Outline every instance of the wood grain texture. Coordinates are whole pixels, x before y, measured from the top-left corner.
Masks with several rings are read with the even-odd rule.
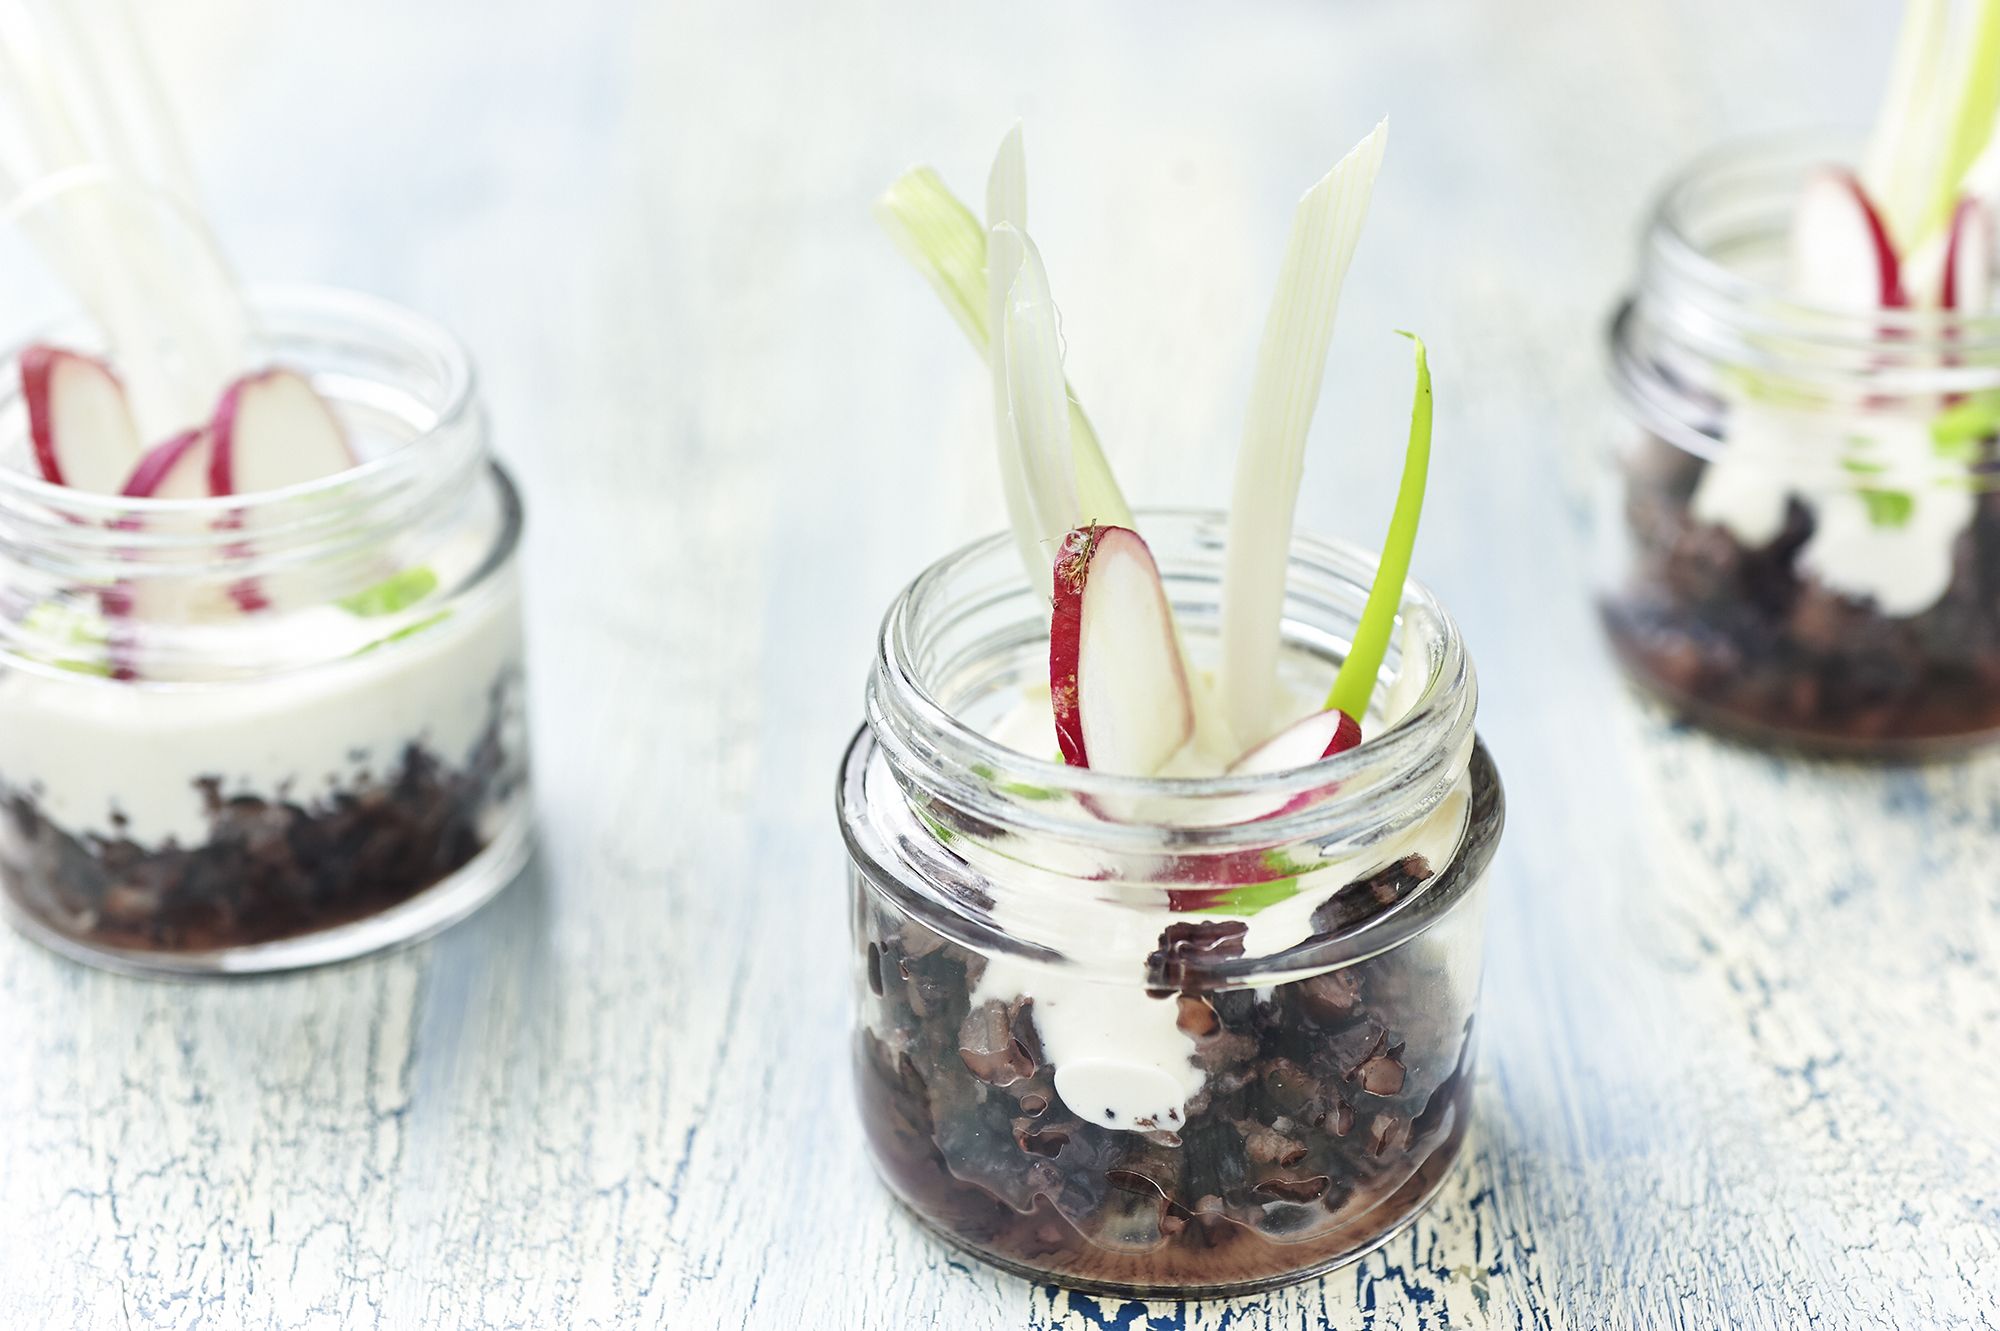
[[[214,987],[98,976],[0,938],[0,1327],[581,1327],[1307,1331],[1311,1328],[1993,1328],[2000,1313],[2000,755],[1912,770],[1788,764],[1679,730],[1630,698],[1610,670],[1588,610],[1589,496],[1609,422],[1599,365],[1603,314],[1631,268],[1637,216],[1662,173],[1723,133],[1866,116],[1894,16],[1861,0],[1345,3],[942,6],[908,2],[418,6],[230,1],[158,10],[221,227],[246,272],[353,284],[436,314],[472,343],[505,452],[525,484],[542,853],[528,877],[477,919],[426,946],[322,973]],[[1437,367],[1438,474],[1417,565],[1466,626],[1512,808],[1492,902],[1478,1123],[1465,1165],[1416,1227],[1358,1266],[1294,1290],[1227,1303],[1128,1305],[1031,1286],[945,1251],[890,1206],[863,1161],[846,1082],[845,907],[830,792],[880,612],[932,556],[997,523],[982,370],[868,221],[869,197],[910,160],[931,159],[968,192],[1011,116],[1026,117],[1035,221],[1064,311],[1072,375],[1137,499],[1181,503],[1222,494],[1289,202],[1384,110],[1393,118],[1388,162],[1342,315],[1300,526],[1372,540],[1390,505],[1408,369],[1396,326],[1425,332]]]

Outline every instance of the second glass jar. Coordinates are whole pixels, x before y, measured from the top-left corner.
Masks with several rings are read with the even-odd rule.
[[[1046,608],[1020,577],[1013,545],[1003,537],[936,564],[899,599],[884,625],[865,725],[843,764],[839,812],[851,855],[858,1103],[876,1164],[895,1193],[944,1238],[1008,1269],[1079,1288],[1157,1296],[1249,1291],[1293,1281],[1360,1255],[1408,1222],[1435,1192],[1458,1154],[1471,1110],[1483,890],[1503,818],[1499,778],[1473,733],[1477,686],[1455,625],[1421,588],[1410,586],[1394,676],[1364,747],[1308,769],[1257,777],[1162,780],[1111,777],[1028,756],[1055,746],[1048,719]],[[1374,563],[1361,552],[1300,537],[1288,585],[1285,685],[1299,699],[1324,691],[1363,602]],[[1213,640],[1223,520],[1210,514],[1158,514],[1143,523],[1196,656]]]

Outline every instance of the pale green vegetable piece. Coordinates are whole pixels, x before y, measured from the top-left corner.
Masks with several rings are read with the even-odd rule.
[[[1881,206],[1891,234],[1899,247],[1910,246],[1928,200],[1930,165],[1939,150],[1938,122],[1943,106],[1943,84],[1949,0],[1907,0],[1905,17],[1893,62],[1889,82],[1859,175],[1871,198]]]
[[[1412,333],[1403,333],[1415,344],[1416,386],[1404,468],[1387,538],[1353,641],[1326,703],[1358,721],[1365,717],[1389,641],[1393,635],[1417,535],[1426,488],[1433,424],[1432,384],[1424,341]]]
[[[1028,486],[1026,458],[1010,412],[1004,334],[1007,304],[1023,259],[1026,218],[1025,161],[1018,122],[1004,139],[989,175],[987,198],[987,355],[995,407],[995,432],[997,461],[1010,525],[1031,584],[1038,586],[1048,578],[1054,552],[1042,545],[1044,525]],[[1006,235],[995,234],[1002,226],[1009,229]]]
[[[1279,633],[1294,514],[1302,471],[1306,434],[1318,402],[1339,296],[1365,217],[1386,142],[1387,121],[1382,122],[1302,198],[1296,212],[1263,338],[1237,467],[1228,534],[1223,590],[1220,692],[1228,728],[1237,736],[1265,736],[1274,722]]]
[[[928,281],[980,355],[990,354],[991,333],[988,324],[988,284],[986,274],[986,233],[978,218],[949,192],[934,170],[917,167],[898,179],[876,203],[876,217],[899,250]],[[1133,526],[1132,514],[1117,484],[1094,431],[1074,396],[1068,397],[1068,410],[1078,498],[1086,519],[1108,525]]]
[[[1916,242],[1949,227],[1966,176],[1986,148],[2000,113],[2000,0],[1978,0],[1968,24],[1971,30],[1958,45],[1960,56],[1947,118],[1941,126],[1941,157],[1926,212],[1920,220]]]
[[[1076,486],[1057,317],[1044,265],[1032,241],[1009,224],[994,227],[988,240],[996,275],[1012,272],[1004,309],[1001,340],[994,360],[1005,388],[1001,428],[1011,433],[1020,464],[1029,508],[1034,515],[1034,534],[1044,581],[1066,534],[1084,524]]]

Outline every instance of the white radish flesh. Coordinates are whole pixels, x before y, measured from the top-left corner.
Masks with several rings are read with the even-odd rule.
[[[214,436],[207,428],[187,430],[147,451],[125,484],[123,494],[132,497],[166,499],[189,499],[209,497]]]
[[[38,469],[45,480],[81,491],[117,495],[143,449],[123,386],[107,366],[94,358],[38,344],[25,350],[20,357],[23,390],[29,415],[31,439]]]
[[[1963,315],[1982,315],[1991,309],[1995,274],[1995,222],[1991,208],[1976,199],[1968,197],[1961,200],[1955,213],[1947,244],[1941,284],[1941,306]]]
[[[1193,735],[1194,717],[1189,685],[1159,570],[1142,538],[1126,528],[1092,527],[1069,533],[1054,566],[1054,609],[1050,639],[1051,696],[1059,745],[1068,764],[1121,775],[1155,775]]]
[[[1242,755],[1227,771],[1232,775],[1269,774],[1304,767],[1357,746],[1362,738],[1357,721],[1337,709],[1330,708],[1310,715],[1288,726]]]
[[[1833,309],[1860,311],[1901,307],[1907,304],[1901,280],[1899,260],[1883,220],[1858,180],[1848,171],[1828,167],[1814,172],[1807,180],[1796,205],[1789,240],[1788,290],[1800,300]]]
[[[286,369],[269,369],[239,379],[224,394],[211,426],[214,442],[210,471],[211,493],[218,495],[241,495],[278,489],[330,476],[356,465],[343,428],[324,400],[303,376]]]

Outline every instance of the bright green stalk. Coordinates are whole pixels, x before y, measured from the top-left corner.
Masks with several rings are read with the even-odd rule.
[[[1359,721],[1365,717],[1398,614],[1413,553],[1426,486],[1433,424],[1432,386],[1424,341],[1413,333],[1404,332],[1415,348],[1416,385],[1405,463],[1388,535],[1349,653],[1343,663],[1325,705]]]
[[[981,356],[991,355],[991,339],[987,324],[986,234],[977,217],[951,193],[934,171],[921,166],[906,173],[876,202],[876,217],[897,247],[931,285]],[[1068,414],[1077,490],[1085,521],[1132,527],[1133,516],[1112,473],[1098,439],[1072,392],[1068,394]]]

